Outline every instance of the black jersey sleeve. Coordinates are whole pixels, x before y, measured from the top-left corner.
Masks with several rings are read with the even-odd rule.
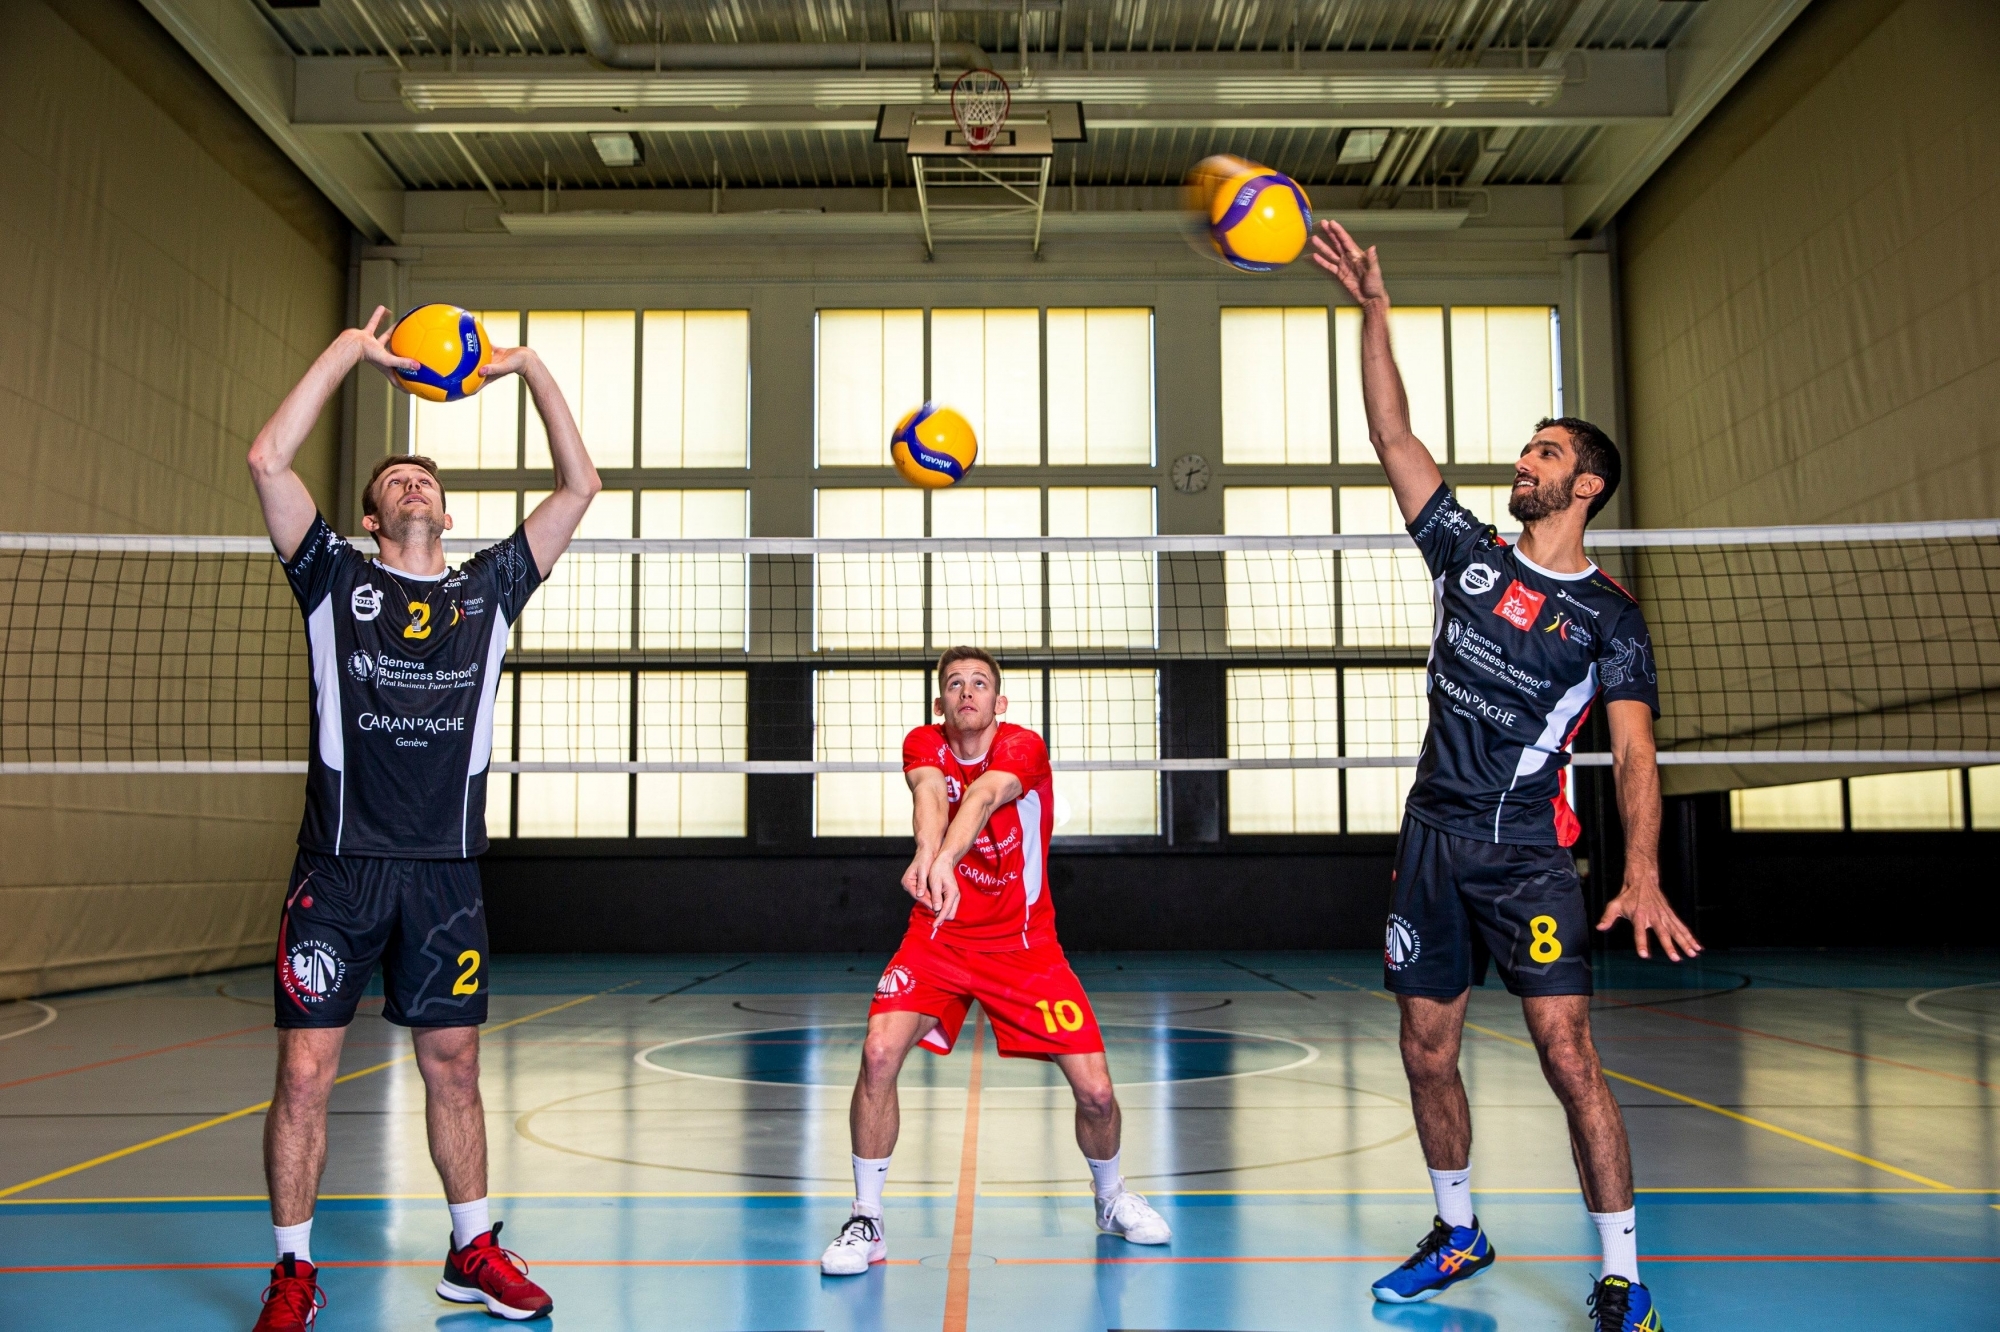
[[[468,560],[464,567],[467,573],[488,582],[501,613],[510,624],[517,623],[527,602],[543,581],[523,526],[506,539],[483,550]]]
[[[352,555],[352,547],[331,528],[322,515],[316,513],[314,520],[291,560],[281,560],[281,566],[298,603],[309,613],[334,587],[342,561]]]
[[[1494,531],[1456,501],[1448,485],[1442,483],[1407,529],[1419,548],[1432,575],[1439,576],[1463,565],[1482,539],[1491,540]]]
[[[1640,607],[1635,603],[1627,603],[1621,608],[1608,633],[1599,639],[1597,657],[1598,677],[1603,696],[1608,701],[1629,699],[1645,702],[1657,718],[1661,713],[1655,663],[1649,630]]]

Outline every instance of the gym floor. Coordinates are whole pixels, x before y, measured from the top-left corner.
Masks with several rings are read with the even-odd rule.
[[[822,1279],[816,1257],[847,1214],[847,1098],[878,958],[781,956],[498,959],[484,1064],[496,1216],[556,1301],[555,1324],[572,1329],[801,1330],[1315,1329],[1373,1322],[1436,1332],[1583,1327],[1596,1243],[1577,1194],[1561,1114],[1542,1081],[1515,1003],[1496,984],[1475,993],[1463,1064],[1475,1114],[1477,1209],[1502,1258],[1492,1271],[1430,1304],[1392,1309],[1370,1301],[1367,1285],[1411,1250],[1432,1216],[1377,960],[1366,954],[1088,954],[1074,959],[1099,1008],[1124,1106],[1126,1172],[1176,1227],[1169,1249],[1140,1249],[1095,1232],[1066,1089],[1048,1065],[997,1058],[989,1030],[945,1060],[917,1051],[903,1077],[903,1129],[885,1209],[892,1261],[860,1278]],[[2000,1312],[2000,955],[1737,953],[1680,969],[1616,957],[1598,968],[1597,1038],[1635,1140],[1642,1270],[1672,1329],[1992,1329]],[[0,1005],[0,1304],[11,1327],[249,1328],[270,1259],[258,1140],[273,1067],[268,971],[258,969]],[[404,1033],[382,1022],[372,999],[348,1039],[313,1250],[323,1264],[324,1331],[494,1326],[432,1295],[449,1228],[424,1142],[422,1090]]]

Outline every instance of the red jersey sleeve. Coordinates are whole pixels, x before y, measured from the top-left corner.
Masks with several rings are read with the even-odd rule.
[[[944,760],[940,753],[943,743],[939,729],[929,725],[920,725],[908,733],[903,744],[903,770],[906,774],[919,768],[929,767],[944,770]]]
[[[1038,734],[1024,727],[1008,726],[996,737],[988,767],[989,771],[1004,771],[1015,775],[1020,781],[1024,790],[1032,790],[1050,776],[1050,763],[1045,744]]]

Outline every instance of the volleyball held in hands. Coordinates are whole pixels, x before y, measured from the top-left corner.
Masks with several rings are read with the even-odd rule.
[[[492,347],[480,319],[469,311],[447,304],[436,303],[419,306],[399,318],[387,343],[390,353],[419,362],[417,371],[392,371],[391,379],[408,393],[435,402],[456,401],[477,393],[485,382],[485,371],[492,357]]]
[[[1197,226],[1198,248],[1244,272],[1269,272],[1294,261],[1306,246],[1312,223],[1309,201],[1301,186],[1283,174],[1237,157],[1217,154],[1195,165],[1185,177],[1184,198]]]
[[[927,489],[947,487],[962,479],[975,462],[978,447],[974,431],[962,414],[928,401],[904,417],[892,433],[890,452],[892,464],[906,482]]]

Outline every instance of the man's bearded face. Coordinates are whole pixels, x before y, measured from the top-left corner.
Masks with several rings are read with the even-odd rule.
[[[1574,469],[1563,478],[1535,483],[1530,486],[1522,483],[1533,482],[1531,477],[1517,473],[1517,481],[1509,496],[1508,511],[1512,517],[1525,524],[1536,522],[1568,509],[1573,502],[1577,473]]]

